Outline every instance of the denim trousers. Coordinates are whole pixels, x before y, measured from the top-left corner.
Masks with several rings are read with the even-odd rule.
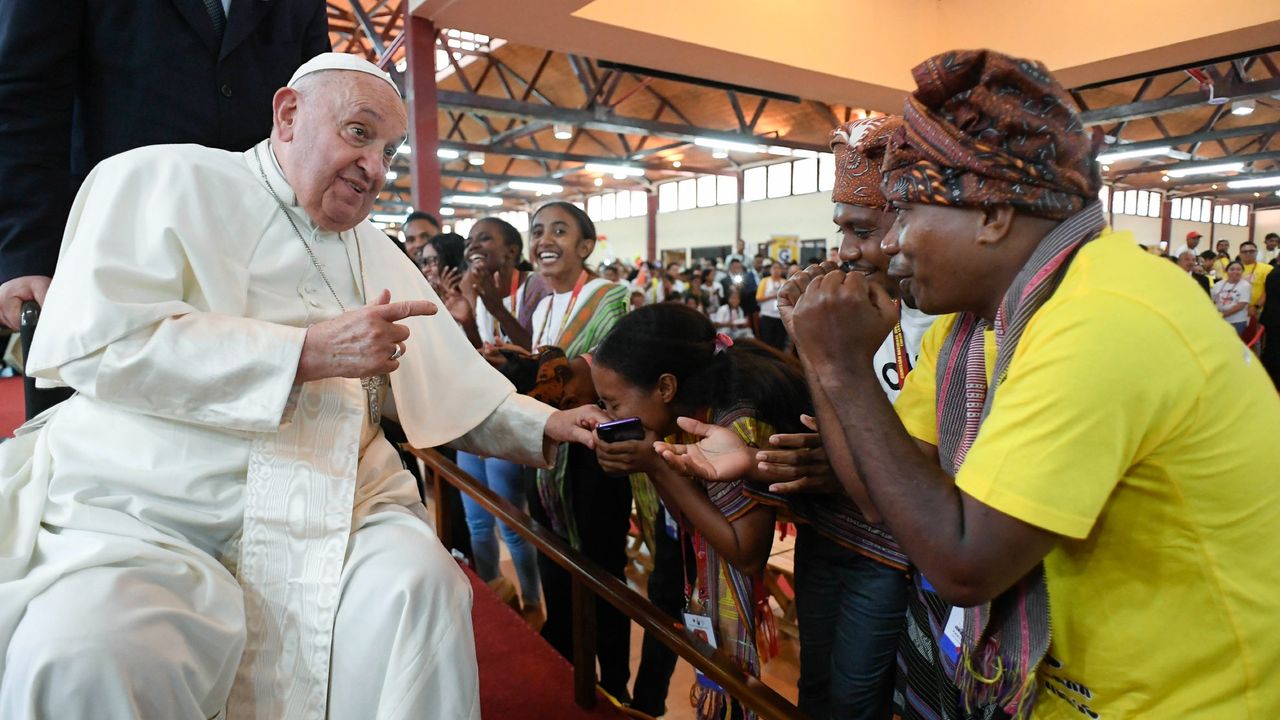
[[[469,496],[464,494],[462,499],[471,540],[472,557],[477,575],[487,582],[499,577],[499,549],[495,529],[495,524],[499,529],[511,555],[520,586],[522,601],[527,605],[541,602],[541,587],[535,548],[518,533],[501,523]],[[457,464],[461,469],[521,510],[526,510],[523,466],[496,458],[483,458],[464,452],[457,452]]]
[[[816,532],[809,524],[798,525],[795,555],[796,604],[800,638],[799,707],[812,720],[885,720],[891,716],[896,650],[905,621],[909,582],[906,572],[890,567],[842,546]]]

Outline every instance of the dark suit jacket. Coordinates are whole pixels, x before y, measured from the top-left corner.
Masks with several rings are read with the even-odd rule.
[[[52,275],[73,196],[87,173],[102,159],[146,144],[189,143],[242,151],[270,134],[272,96],[305,60],[330,49],[325,0],[232,0],[221,43],[201,0],[0,0],[0,283],[22,275]]]

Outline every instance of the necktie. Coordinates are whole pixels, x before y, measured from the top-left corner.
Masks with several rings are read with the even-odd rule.
[[[226,19],[221,0],[203,0],[207,12],[212,22],[217,37],[220,42],[226,25]]]

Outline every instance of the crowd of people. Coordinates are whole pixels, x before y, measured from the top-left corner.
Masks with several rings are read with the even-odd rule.
[[[1280,342],[1255,355],[1240,339],[1253,320],[1270,329],[1278,237],[1196,265],[1194,240],[1165,263],[1104,222],[1097,157],[1074,100],[1043,64],[983,50],[945,52],[919,64],[903,112],[833,127],[832,219],[842,240],[832,257],[804,268],[736,250],[719,263],[590,267],[598,232],[582,208],[557,200],[534,210],[527,239],[500,218],[482,218],[461,238],[424,212],[406,217],[400,247],[366,221],[408,126],[404,102],[389,75],[357,57],[326,52],[301,65],[272,97],[270,135],[240,152],[171,144],[125,152],[96,165],[74,203],[27,373],[76,393],[21,428],[0,453],[0,717],[480,717],[469,583],[429,528],[418,487],[391,437],[417,447],[451,447],[461,467],[620,579],[633,515],[655,562],[646,591],[656,606],[755,675],[778,649],[762,575],[779,519],[797,523],[795,596],[800,634],[800,708],[808,717],[923,720],[1093,717],[1270,718],[1279,714],[1280,569],[1262,550],[1280,541],[1279,398],[1267,375]],[[572,578],[474,503],[464,502],[471,563],[484,580],[498,576],[498,536],[509,545],[525,609],[552,647],[571,656]],[[648,636],[632,681],[629,619],[602,600],[594,612],[599,685],[618,702],[655,718],[665,713],[676,656]],[[757,717],[713,682],[700,676],[689,694],[700,720]],[[1213,308],[1190,277],[1214,275]]]
[[[1218,239],[1213,250],[1199,251],[1199,243],[1203,236],[1194,230],[1186,234],[1185,243],[1167,255],[1208,294],[1226,322],[1236,329],[1237,333],[1252,346],[1256,345],[1274,381],[1280,386],[1280,340],[1266,342],[1267,336],[1280,339],[1280,310],[1274,302],[1269,312],[1267,308],[1267,296],[1280,297],[1280,275],[1273,276],[1273,272],[1280,264],[1280,233],[1266,232],[1262,249],[1252,239],[1240,242],[1236,256],[1230,254],[1231,242],[1227,239]]]

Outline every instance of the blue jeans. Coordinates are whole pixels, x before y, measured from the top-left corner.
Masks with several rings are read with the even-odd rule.
[[[495,517],[464,493],[462,498],[471,539],[472,555],[476,573],[486,582],[499,577],[499,550],[495,529],[497,525],[512,557],[520,585],[523,602],[527,605],[541,602],[541,589],[535,549],[517,532],[496,521]],[[464,452],[457,452],[457,463],[460,468],[521,510],[526,510],[522,466],[496,458],[483,458]]]
[[[800,640],[799,708],[812,719],[885,720],[891,716],[896,651],[905,620],[909,582],[906,573],[849,550],[817,533],[810,525],[798,525],[795,555],[796,601]]]

